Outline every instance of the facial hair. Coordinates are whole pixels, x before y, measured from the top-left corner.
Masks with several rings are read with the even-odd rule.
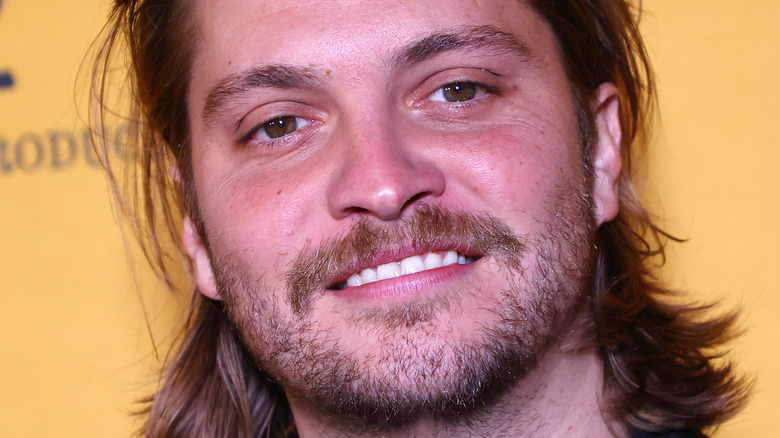
[[[230,317],[257,364],[268,375],[279,382],[289,396],[302,400],[329,420],[367,431],[392,430],[412,423],[422,415],[448,420],[490,405],[533,368],[546,346],[557,337],[562,325],[572,319],[590,283],[594,235],[592,209],[586,191],[558,187],[557,193],[567,193],[574,200],[549,202],[551,222],[535,235],[518,235],[492,215],[450,211],[431,206],[419,207],[392,225],[383,225],[367,219],[359,221],[345,236],[302,250],[285,276],[286,290],[276,294],[267,288],[262,275],[239,271],[232,255],[214,255],[212,263],[218,288]],[[449,242],[463,242],[495,265],[506,280],[504,291],[486,291],[477,283],[469,290],[452,290],[443,295],[382,307],[369,307],[354,312],[342,322],[345,327],[375,338],[381,347],[367,352],[346,349],[339,336],[321,325],[312,312],[321,294],[329,293],[324,282],[348,271],[362,260],[370,259],[383,248],[402,245],[418,248],[438,247]],[[460,328],[448,322],[446,315],[471,311],[462,307],[463,296],[498,293],[501,299],[486,309],[488,314],[467,336],[451,338]]]

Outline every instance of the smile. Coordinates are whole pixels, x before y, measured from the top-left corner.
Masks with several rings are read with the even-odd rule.
[[[471,263],[479,257],[461,254],[453,250],[447,251],[436,251],[404,258],[401,260],[366,268],[352,275],[346,280],[332,286],[331,289],[338,290],[342,290],[347,288],[360,286],[383,280],[390,279],[456,264],[462,265]]]

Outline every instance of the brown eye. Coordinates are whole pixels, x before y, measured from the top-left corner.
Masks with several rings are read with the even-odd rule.
[[[441,91],[443,99],[449,102],[461,102],[471,100],[475,98],[479,87],[476,84],[468,82],[458,82],[449,84],[442,87]]]
[[[263,124],[262,131],[271,139],[282,137],[296,131],[298,128],[297,118],[294,116],[284,116],[272,120]]]

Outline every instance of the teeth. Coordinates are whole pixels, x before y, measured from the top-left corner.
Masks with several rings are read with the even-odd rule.
[[[444,251],[442,252],[433,252],[422,255],[417,255],[405,258],[399,262],[393,262],[377,266],[376,268],[368,268],[364,269],[359,273],[353,275],[347,279],[346,283],[347,287],[355,287],[386,279],[398,277],[454,264],[467,264],[473,262],[473,257],[461,255],[454,251]]]
[[[388,264],[379,265],[376,270],[378,280],[390,279],[391,278],[400,277],[401,273],[398,263],[393,262]]]
[[[446,266],[451,265],[457,263],[458,259],[458,253],[454,251],[447,251],[444,256],[443,259],[443,266]]]
[[[360,275],[353,275],[347,279],[347,287],[355,287],[360,286],[364,283]]]
[[[365,284],[372,282],[377,281],[377,271],[371,268],[367,268],[362,271],[361,270],[360,276],[364,285]]]
[[[443,263],[442,258],[440,254],[436,252],[433,252],[428,254],[424,261],[425,269],[432,269],[442,267]]]
[[[402,275],[406,275],[415,273],[420,272],[425,270],[425,264],[420,256],[414,256],[403,259],[401,262],[400,265]]]

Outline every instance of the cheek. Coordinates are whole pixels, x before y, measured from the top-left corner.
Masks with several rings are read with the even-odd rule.
[[[276,173],[272,176],[260,170],[257,165],[237,172],[225,171],[220,175],[231,175],[227,177],[203,178],[201,186],[205,189],[199,192],[199,204],[210,243],[215,256],[229,256],[235,262],[244,263],[254,271],[264,271],[273,265],[279,273],[285,269],[285,261],[291,260],[305,241],[315,235],[312,229],[312,207],[318,197],[317,190],[321,186],[310,171]]]
[[[557,197],[561,188],[579,187],[583,178],[583,168],[576,136],[568,131],[545,127],[556,126],[536,120],[530,121],[526,118],[524,122],[507,123],[474,133],[448,137],[448,152],[439,158],[449,166],[448,188],[474,199],[473,204],[464,205],[465,208],[488,209],[500,219],[510,220],[520,218],[524,222],[528,222],[543,213],[547,201],[552,197]]]

